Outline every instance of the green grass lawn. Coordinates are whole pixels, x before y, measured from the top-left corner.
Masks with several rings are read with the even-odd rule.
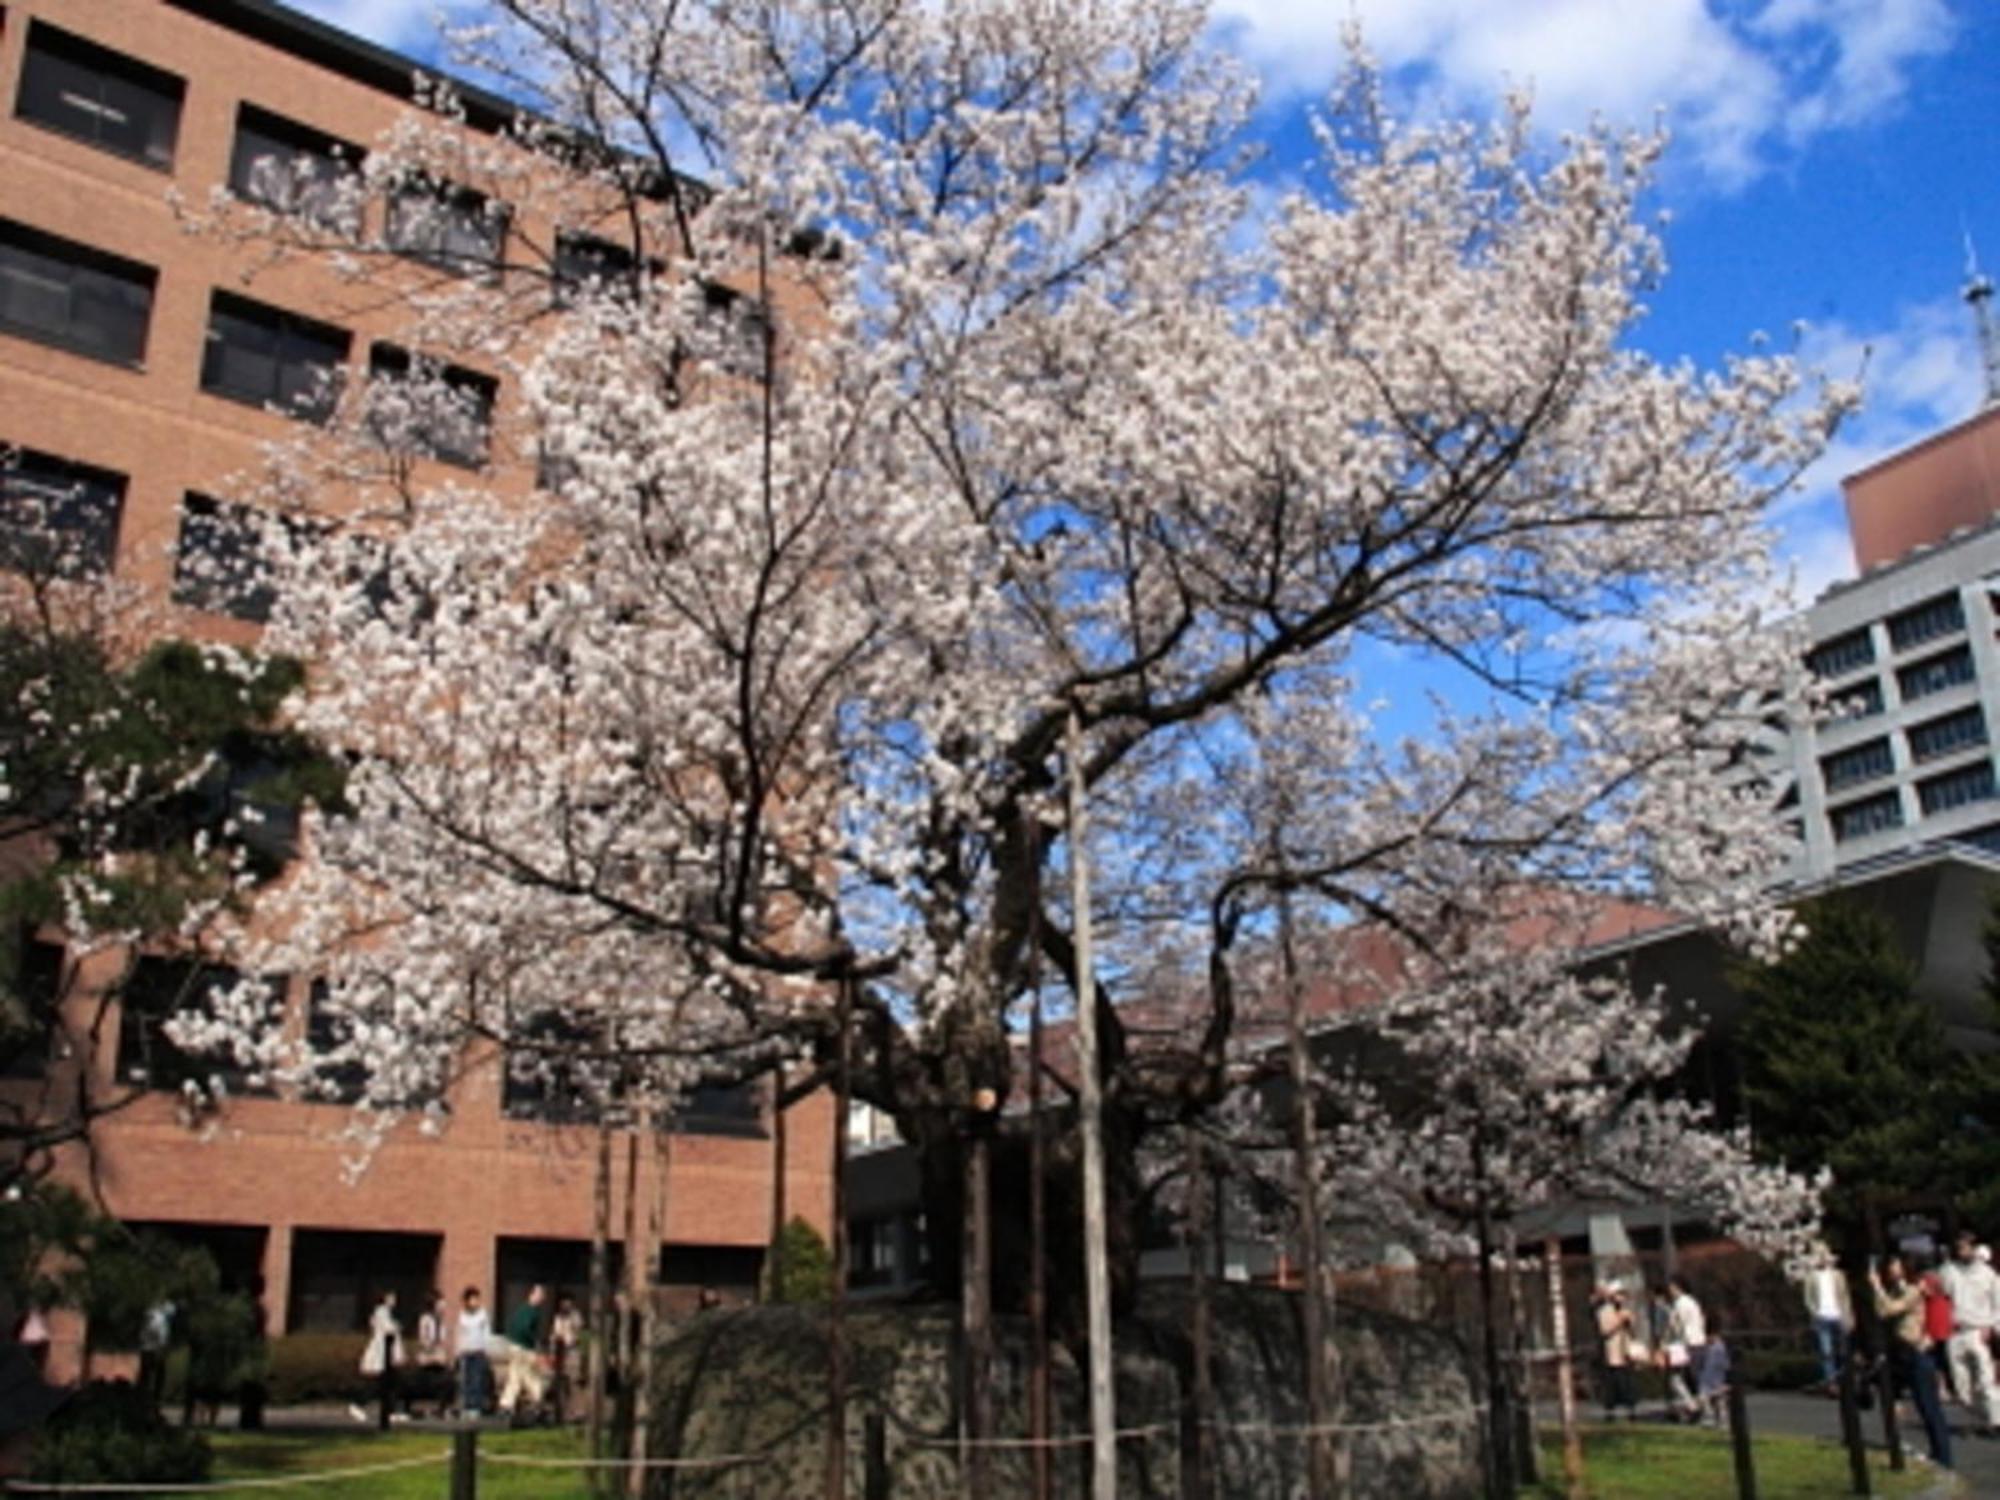
[[[216,1457],[212,1479],[269,1477],[354,1468],[434,1456],[435,1463],[391,1472],[358,1475],[347,1482],[329,1482],[287,1492],[322,1500],[442,1500],[449,1494],[449,1435],[438,1433],[327,1432],[275,1433],[216,1432],[210,1435]],[[477,1481],[480,1500],[586,1500],[589,1494],[583,1470],[514,1466],[482,1461]],[[480,1453],[550,1458],[583,1456],[583,1437],[577,1429],[481,1432]]]
[[[1591,1500],[1685,1500],[1697,1496],[1726,1500],[1737,1493],[1730,1445],[1726,1433],[1667,1428],[1585,1426],[1584,1435],[1587,1486]],[[1790,1436],[1767,1436],[1753,1442],[1758,1500],[1825,1500],[1850,1493],[1846,1450],[1830,1441]],[[1909,1496],[1928,1489],[1937,1471],[1913,1465],[1901,1475],[1889,1472],[1885,1456],[1871,1452],[1871,1486],[1875,1496]],[[1524,1500],[1565,1496],[1560,1438],[1545,1434],[1542,1453],[1544,1479],[1541,1486],[1522,1490]]]

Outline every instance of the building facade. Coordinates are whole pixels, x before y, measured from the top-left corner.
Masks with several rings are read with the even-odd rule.
[[[304,258],[250,270],[255,249],[188,231],[178,204],[205,205],[216,190],[256,195],[261,161],[329,158],[365,147],[407,107],[415,64],[264,0],[5,0],[0,5],[0,453],[0,514],[34,496],[61,496],[56,519],[96,566],[141,586],[172,612],[174,633],[249,642],[271,601],[227,566],[239,510],[216,497],[297,422],[314,420],[332,380],[407,363],[393,304],[357,298],[327,267]],[[142,1095],[100,1124],[62,1170],[122,1218],[211,1246],[231,1282],[260,1278],[271,1330],[358,1326],[379,1289],[480,1286],[504,1305],[531,1281],[580,1282],[592,1229],[598,1133],[509,1077],[501,1055],[468,1057],[437,1132],[399,1131],[356,1176],[343,1105],[245,1093],[196,1114],[175,1087],[190,1064],[166,1039],[146,997],[212,981],[165,957],[144,959],[98,1026],[93,991],[123,958],[103,954],[78,967],[68,1037],[56,1039],[54,1068],[88,1068]],[[772,1227],[774,1153],[765,1096],[745,1091],[694,1100],[673,1130],[659,1269],[671,1292],[752,1287]],[[496,491],[531,496],[534,469],[486,451],[482,426],[503,420],[516,396],[488,371],[454,371],[477,417],[469,442],[435,443],[424,460],[481,469]],[[824,1226],[829,1212],[832,1108],[812,1098],[787,1114],[786,1209]],[[623,1225],[629,1136],[614,1142],[612,1224]],[[468,128],[492,128],[505,106],[473,90],[466,95]],[[476,253],[476,215],[429,229]],[[311,984],[299,977],[289,995],[299,1026],[311,1026]]]
[[[1851,476],[1843,486],[1861,578],[1833,586],[1805,613],[1809,666],[1838,710],[1834,717],[1791,733],[1779,752],[1784,803],[1803,844],[1791,877],[1797,883],[1817,883],[1851,867],[1923,845],[1968,844],[2000,851],[2000,817],[1990,730],[2000,709],[2000,407],[1990,406],[1976,416]]]

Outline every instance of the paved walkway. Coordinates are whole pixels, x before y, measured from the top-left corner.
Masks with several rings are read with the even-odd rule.
[[[1748,1397],[1749,1423],[1752,1433],[1782,1433],[1841,1440],[1839,1406],[1829,1397],[1759,1392]],[[1966,1494],[1981,1500],[2000,1500],[2000,1440],[1975,1437],[1969,1414],[1961,1407],[1948,1405],[1945,1412],[1953,1430],[1954,1460]],[[1885,1444],[1881,1411],[1862,1412],[1863,1434],[1872,1448]],[[1913,1421],[1898,1424],[1906,1452],[1927,1453],[1921,1425]]]

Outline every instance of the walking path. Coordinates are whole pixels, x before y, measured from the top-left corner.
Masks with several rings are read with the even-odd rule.
[[[1752,1393],[1748,1399],[1750,1432],[1823,1437],[1837,1441],[1841,1438],[1838,1402],[1828,1397],[1785,1393]],[[1953,1431],[1954,1461],[1966,1494],[1979,1500],[2000,1500],[2000,1439],[1986,1439],[1975,1435],[1973,1423],[1964,1408],[1949,1404],[1946,1409]],[[1898,1423],[1906,1453],[1926,1453],[1921,1424],[1911,1421]],[[1882,1447],[1884,1439],[1880,1409],[1862,1413],[1863,1433],[1871,1447]]]

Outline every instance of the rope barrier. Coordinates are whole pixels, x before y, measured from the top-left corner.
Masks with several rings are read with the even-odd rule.
[[[490,1453],[483,1450],[478,1453],[479,1462],[528,1468],[559,1469],[709,1469],[734,1467],[763,1461],[771,1456],[771,1450],[706,1457],[651,1457],[644,1459],[618,1458],[566,1458]]]
[[[201,1494],[249,1490],[281,1489],[333,1482],[441,1464],[450,1460],[450,1449],[442,1449],[433,1455],[298,1475],[247,1478],[202,1482],[172,1482],[120,1483],[97,1481],[70,1483],[7,1480],[0,1486],[6,1493],[55,1495],[78,1494],[126,1494],[145,1495],[174,1493]]]
[[[1258,1434],[1263,1436],[1308,1438],[1325,1435],[1394,1430],[1469,1422],[1483,1418],[1488,1410],[1484,1403],[1406,1418],[1391,1418],[1373,1422],[1328,1423],[1315,1425],[1281,1426],[1276,1424],[1215,1422],[1208,1424],[1214,1431]]]
[[[1039,1447],[1060,1448],[1087,1446],[1094,1440],[1090,1433],[1053,1436],[1047,1438],[915,1439],[908,1441],[910,1447],[950,1451],[966,1448],[995,1449],[1030,1449]],[[1112,1434],[1114,1441],[1123,1442],[1176,1433],[1179,1429],[1175,1424],[1159,1423],[1140,1427],[1117,1429]]]

